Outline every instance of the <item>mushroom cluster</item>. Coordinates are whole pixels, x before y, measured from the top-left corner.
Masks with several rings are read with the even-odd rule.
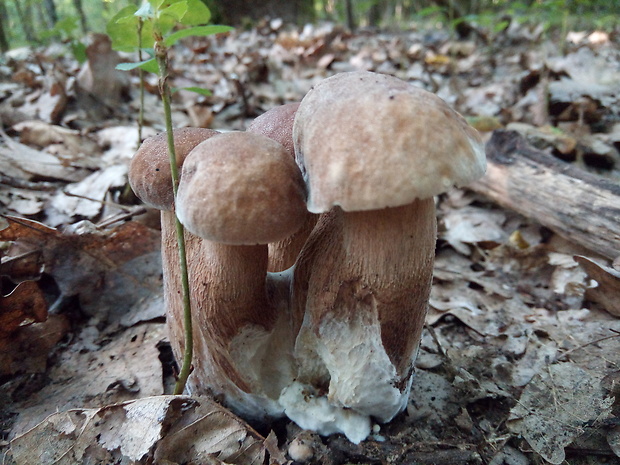
[[[175,135],[178,162],[182,167],[177,199],[173,203],[169,172],[160,163],[166,140],[161,136],[145,141],[131,163],[130,182],[140,199],[162,211],[162,244],[165,300],[170,339],[177,358],[183,353],[182,309],[176,248],[171,231],[175,213],[186,228],[192,306],[194,314],[194,368],[186,388],[193,394],[212,394],[246,419],[262,422],[285,415],[302,427],[322,434],[343,433],[355,444],[369,436],[372,421],[387,422],[405,408],[414,376],[414,365],[430,293],[436,236],[434,196],[480,177],[485,171],[485,154],[479,135],[441,99],[394,77],[369,72],[350,72],[329,77],[310,90],[300,103],[280,106],[257,118],[245,132],[217,133],[207,130],[179,130]]]

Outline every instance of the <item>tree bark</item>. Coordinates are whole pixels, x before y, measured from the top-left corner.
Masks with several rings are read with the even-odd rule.
[[[348,27],[350,31],[354,31],[356,28],[355,16],[354,9],[352,2],[352,0],[345,0],[346,17],[347,23],[347,27]]]
[[[81,29],[83,34],[86,35],[88,31],[88,28],[86,16],[84,12],[83,7],[82,0],[73,0],[73,3],[77,13],[80,20]]]
[[[58,19],[57,11],[55,5],[54,0],[44,0],[44,5],[47,16],[52,27],[57,23]]]
[[[22,3],[22,0],[15,0],[15,5],[18,16],[27,41],[30,43],[34,43],[37,42],[34,32],[32,28],[32,23],[28,9],[28,4]]]
[[[4,53],[9,50],[9,43],[5,29],[5,22],[8,17],[6,9],[4,3],[0,2],[0,52]]]
[[[606,178],[594,175],[531,147],[522,136],[514,131],[496,130],[486,147],[488,167],[486,176],[469,186],[473,190],[483,194],[503,206],[535,220],[567,239],[611,259],[620,256],[620,185]]]
[[[225,22],[232,25],[239,24],[245,19],[258,20],[265,18],[263,17],[281,18],[285,21],[298,23],[313,19],[313,0],[291,0],[287,1],[275,0],[215,0],[214,2],[221,13]]]

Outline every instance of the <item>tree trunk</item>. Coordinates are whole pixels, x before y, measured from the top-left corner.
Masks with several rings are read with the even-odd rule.
[[[54,0],[44,0],[44,5],[47,15],[52,28],[57,22],[58,20],[58,17]]]
[[[9,43],[5,29],[5,23],[8,18],[8,13],[5,4],[2,2],[0,2],[0,52],[4,53],[9,50]]]
[[[87,20],[83,8],[82,0],[73,0],[73,3],[76,10],[79,18],[80,20],[81,29],[83,34],[86,35],[88,31]]]
[[[354,31],[356,28],[356,26],[354,14],[354,8],[352,2],[352,0],[345,0],[346,17],[347,21],[347,27],[348,27],[350,31]]]
[[[378,27],[382,19],[382,15],[383,7],[384,0],[375,0],[372,4],[368,11],[367,18],[369,27]]]
[[[37,41],[33,31],[30,11],[27,3],[22,3],[22,0],[15,0],[15,5],[18,16],[27,41],[30,43],[36,43]]]
[[[265,17],[276,18],[280,18],[287,22],[301,23],[307,21],[312,20],[314,16],[313,4],[313,0],[291,0],[287,1],[277,0],[213,0],[217,8],[222,14],[223,20],[226,24],[235,25],[242,23],[244,19],[259,20]]]
[[[457,24],[453,27],[459,38],[463,39],[468,37],[475,29],[464,19],[467,14],[467,11],[463,5],[453,0],[434,0],[434,3],[446,11],[451,21]]]

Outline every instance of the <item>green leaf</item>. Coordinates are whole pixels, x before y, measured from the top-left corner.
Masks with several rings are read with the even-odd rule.
[[[200,0],[187,0],[187,13],[183,17],[180,22],[184,25],[189,26],[194,26],[207,24],[211,18],[211,13],[208,7]]]
[[[438,6],[432,6],[424,8],[417,12],[417,16],[424,18],[424,17],[431,16],[437,14],[443,14],[444,12],[442,7]]]
[[[106,31],[112,41],[113,50],[130,52],[137,50],[139,46],[138,35],[138,31],[140,19],[135,15],[136,11],[134,6],[129,6],[119,11],[107,24]],[[142,47],[153,47],[153,32],[152,21],[143,21],[141,34],[142,38]]]
[[[148,72],[151,72],[157,74],[159,70],[155,57],[151,59],[140,62],[132,63],[121,63],[116,66],[116,69],[124,71],[128,71],[140,68]]]
[[[215,25],[210,25],[208,26],[200,26],[184,29],[177,31],[165,38],[164,43],[167,46],[171,46],[179,40],[186,37],[193,36],[206,36],[221,33],[232,31],[234,28],[229,26]]]
[[[76,59],[80,64],[84,63],[87,59],[86,50],[86,45],[83,43],[79,41],[72,41],[71,43],[71,47],[73,54]]]
[[[175,21],[180,22],[183,17],[185,16],[188,11],[187,1],[183,0],[172,4],[168,6],[160,11],[158,17],[163,19],[163,16],[168,16],[172,17]]]
[[[502,31],[507,28],[510,24],[510,21],[506,20],[502,21],[501,21],[494,26],[493,29],[493,33],[497,33]]]
[[[127,6],[115,14],[109,21],[106,26],[106,31],[112,42],[112,47],[116,50],[131,50],[137,42],[137,19],[134,15],[135,11],[135,6]],[[136,27],[133,24],[135,21]]]
[[[182,90],[190,91],[201,95],[208,96],[212,95],[212,93],[210,90],[198,87],[185,87],[181,88],[171,88],[172,92],[176,92]]]

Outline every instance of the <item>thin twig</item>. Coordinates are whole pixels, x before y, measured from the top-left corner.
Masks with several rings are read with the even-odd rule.
[[[620,337],[620,331],[615,330],[610,328],[609,330],[615,334],[607,336],[602,337],[573,348],[565,352],[557,357],[557,360],[561,360],[569,355],[573,352],[584,348],[590,345],[596,344],[603,341],[614,338]]]

